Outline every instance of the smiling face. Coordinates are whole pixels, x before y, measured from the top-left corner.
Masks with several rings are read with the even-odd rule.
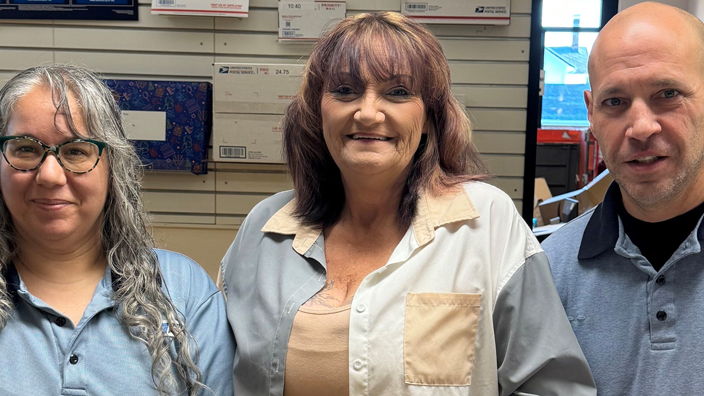
[[[605,163],[620,186],[625,207],[632,215],[647,221],[661,221],[685,212],[704,200],[704,74],[700,39],[676,13],[659,12],[657,20],[646,18],[605,28],[595,46],[590,61],[591,92],[586,91],[585,96],[591,128],[600,145]]]
[[[426,125],[425,107],[421,98],[411,91],[408,76],[396,76],[381,83],[362,78],[357,82],[351,78],[329,83],[322,97],[321,110],[324,138],[329,152],[342,173],[343,179],[361,175],[367,176],[381,175],[392,181],[405,180],[413,157],[417,150]]]
[[[21,243],[30,243],[34,246],[45,243],[60,242],[60,247],[70,249],[89,240],[100,237],[102,214],[108,191],[108,165],[105,153],[94,170],[84,174],[71,173],[62,168],[53,154],[48,154],[42,165],[36,170],[24,172],[13,169],[4,160],[0,160],[0,187],[2,195],[12,217],[13,224]],[[54,146],[76,138],[70,131],[66,118],[60,114],[55,116],[56,109],[53,103],[51,91],[43,86],[36,86],[17,102],[7,125],[7,136],[31,136],[50,146]],[[82,121],[76,110],[79,104],[71,97],[69,100],[75,126],[82,135],[87,135]]]

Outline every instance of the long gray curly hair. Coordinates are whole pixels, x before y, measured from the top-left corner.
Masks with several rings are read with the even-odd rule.
[[[102,227],[102,247],[113,275],[113,298],[118,308],[117,315],[125,330],[148,347],[152,360],[152,377],[160,395],[180,393],[186,388],[191,396],[207,388],[202,382],[202,374],[196,364],[198,352],[195,342],[186,329],[183,321],[161,284],[161,276],[157,257],[153,249],[155,244],[148,230],[149,219],[144,209],[140,194],[142,171],[140,160],[126,136],[122,126],[121,112],[110,90],[96,74],[83,68],[67,65],[52,65],[27,69],[10,80],[0,91],[0,135],[5,135],[14,105],[36,86],[46,86],[52,91],[57,114],[65,115],[72,133],[81,137],[71,117],[72,112],[81,116],[89,137],[105,142],[108,146],[106,153],[109,170],[109,187]],[[14,308],[14,303],[9,293],[4,275],[8,266],[20,252],[15,236],[11,217],[3,197],[0,195],[0,332],[4,328]],[[162,320],[167,321],[173,337],[167,337],[162,329]],[[78,109],[69,109],[69,93],[76,102]]]

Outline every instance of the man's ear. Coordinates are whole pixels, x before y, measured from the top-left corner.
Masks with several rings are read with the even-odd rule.
[[[588,113],[587,111],[588,120],[591,126],[592,122],[593,112],[593,101],[592,92],[588,90],[584,90],[584,100]]]

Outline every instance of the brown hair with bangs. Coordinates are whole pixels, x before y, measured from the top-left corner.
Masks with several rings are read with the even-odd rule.
[[[399,76],[408,76],[411,92],[420,96],[425,106],[429,127],[414,156],[398,210],[401,226],[409,226],[415,214],[419,193],[424,190],[437,196],[465,181],[488,178],[487,168],[471,141],[471,125],[463,107],[451,93],[450,70],[439,43],[433,35],[421,25],[397,13],[389,12],[362,13],[345,19],[323,37],[315,46],[305,67],[302,86],[297,96],[287,109],[283,129],[284,153],[293,181],[297,200],[294,214],[305,224],[326,228],[337,221],[344,205],[345,199],[340,171],[330,155],[323,137],[321,103],[323,91],[340,82],[364,83],[368,78],[378,83]]]

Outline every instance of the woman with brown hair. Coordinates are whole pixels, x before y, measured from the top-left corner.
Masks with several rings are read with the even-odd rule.
[[[285,155],[296,189],[269,197],[250,212],[221,266],[229,318],[237,343],[234,371],[235,395],[595,395],[591,375],[553,286],[546,257],[507,195],[480,180],[487,178],[486,168],[470,140],[470,123],[460,103],[450,94],[450,70],[437,40],[425,28],[396,13],[370,13],[347,18],[318,42],[307,63],[301,90],[287,111],[284,124]]]

